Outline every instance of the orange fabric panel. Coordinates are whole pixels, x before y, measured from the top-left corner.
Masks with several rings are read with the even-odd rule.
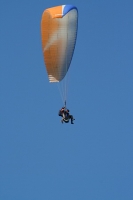
[[[48,41],[51,36],[58,28],[58,22],[56,20],[52,20],[50,13],[46,10],[43,14],[41,24],[41,28],[42,40],[42,44],[43,50],[46,45]]]
[[[59,78],[58,77],[58,70],[57,68],[58,64],[60,41],[58,38],[57,34],[56,36],[56,32],[58,30],[59,26],[59,24],[57,20],[52,18],[51,16],[51,12],[50,14],[49,9],[48,9],[43,13],[41,25],[42,41],[43,54],[46,67],[48,75],[49,74],[53,74],[53,72],[55,73],[55,77]],[[54,43],[49,46],[48,45],[49,45],[51,39],[54,34],[55,34],[54,38],[55,37],[56,37]],[[44,52],[44,48],[46,48],[46,49]],[[51,10],[53,10],[52,8]],[[47,47],[48,46],[48,48],[45,47]]]
[[[61,18],[62,16],[62,6],[57,6],[57,7],[46,9],[49,11],[52,18]]]

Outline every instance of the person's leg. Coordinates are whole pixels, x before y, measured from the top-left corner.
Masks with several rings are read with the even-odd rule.
[[[73,115],[69,115],[69,117],[71,120],[71,124],[73,124]]]

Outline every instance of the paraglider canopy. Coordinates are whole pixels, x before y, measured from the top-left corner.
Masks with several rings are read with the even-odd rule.
[[[42,46],[44,59],[47,72],[48,76],[50,82],[60,82],[66,75],[70,65],[72,58],[75,46],[77,33],[77,28],[78,14],[77,9],[75,6],[69,5],[60,5],[62,6],[58,6],[46,9],[43,13],[41,23],[41,24]]]

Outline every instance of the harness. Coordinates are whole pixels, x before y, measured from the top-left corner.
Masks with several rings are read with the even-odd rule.
[[[63,121],[66,123],[70,122],[69,121],[69,114],[67,112],[66,115],[63,111]]]
[[[65,100],[65,105],[64,110],[62,114],[63,120],[65,123],[68,123],[70,118],[69,117],[69,112],[68,114],[66,106],[66,102]]]

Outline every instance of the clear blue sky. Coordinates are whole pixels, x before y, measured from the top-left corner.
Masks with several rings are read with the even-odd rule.
[[[0,200],[133,200],[133,0],[92,0],[83,2],[82,0],[63,1],[53,0],[25,0],[21,1],[15,0],[1,0],[0,3]],[[79,21],[77,42],[73,58],[70,69],[70,77],[68,107],[76,119],[74,125],[68,124],[61,124],[58,115],[58,111],[62,104],[57,87],[49,83],[47,76],[43,59],[41,41],[40,24],[42,13],[46,8],[64,4],[71,4],[77,6],[79,13]]]

